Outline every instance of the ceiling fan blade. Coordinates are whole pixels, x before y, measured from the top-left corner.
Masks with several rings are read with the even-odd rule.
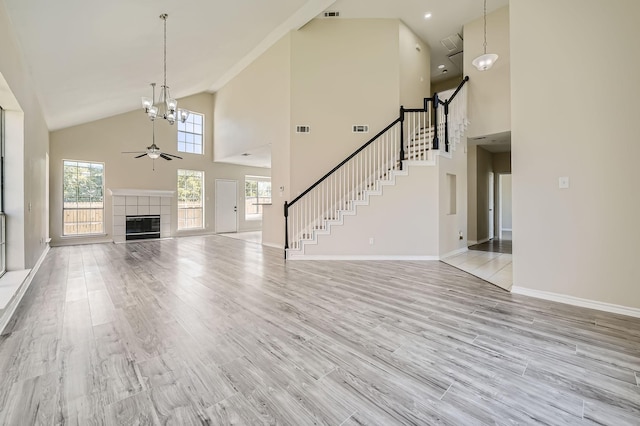
[[[166,153],[162,153],[165,155],[179,159],[182,159],[182,157],[175,155]]]
[[[170,161],[173,159],[169,157],[166,154],[162,153],[161,152],[160,157]]]
[[[135,158],[139,158],[143,157],[147,155],[147,153],[142,153],[144,154],[141,154],[137,156],[133,157]]]

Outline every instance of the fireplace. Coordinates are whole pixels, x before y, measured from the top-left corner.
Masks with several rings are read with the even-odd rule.
[[[160,238],[160,227],[161,223],[160,219],[160,215],[139,215],[135,216],[126,216],[126,221],[125,240],[135,240],[155,238]]]
[[[131,240],[149,238],[171,238],[171,223],[173,202],[172,200],[175,195],[175,191],[163,190],[133,189],[108,189],[112,196],[113,240],[116,243],[123,243],[127,240]],[[160,229],[155,228],[150,231],[133,231],[133,227],[131,234],[139,234],[142,232],[151,232],[156,235],[135,237],[128,235],[127,226],[137,227],[138,225],[145,226],[141,223],[135,224],[134,223],[128,224],[127,218],[137,216],[141,217],[156,216],[160,217]],[[159,230],[160,235],[157,234]]]

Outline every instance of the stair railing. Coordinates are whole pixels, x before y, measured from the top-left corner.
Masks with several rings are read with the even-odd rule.
[[[289,249],[300,249],[304,241],[313,239],[316,232],[325,230],[328,221],[341,219],[341,212],[352,208],[354,204],[365,200],[366,191],[378,189],[378,181],[390,179],[394,170],[402,170],[404,160],[426,160],[429,150],[439,150],[440,136],[444,132],[445,152],[449,152],[449,106],[470,77],[466,76],[449,99],[442,101],[435,92],[432,98],[424,98],[424,107],[417,109],[406,109],[401,105],[399,117],[350,155],[290,202],[284,202],[285,232],[285,260]]]

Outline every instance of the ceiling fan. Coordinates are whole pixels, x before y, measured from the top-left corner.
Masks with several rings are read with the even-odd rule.
[[[159,147],[155,143],[155,121],[152,121],[152,144],[146,148],[146,151],[134,151],[122,152],[122,154],[140,154],[132,158],[141,158],[147,156],[153,160],[154,162],[153,170],[155,170],[155,159],[162,158],[166,160],[171,161],[173,158],[182,159],[182,157],[164,152],[161,151]]]

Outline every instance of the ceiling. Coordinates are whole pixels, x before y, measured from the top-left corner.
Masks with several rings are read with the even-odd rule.
[[[463,24],[482,16],[482,0],[270,0],[181,0],[112,0],[100,2],[81,0],[0,0],[4,2],[26,65],[30,72],[50,130],[55,130],[133,110],[140,107],[140,97],[150,95],[149,82],[162,82],[163,23],[159,15],[166,12],[169,16],[167,23],[167,78],[173,97],[179,98],[205,91],[215,92],[290,30],[297,29],[326,10],[340,11],[340,18],[399,18],[431,47],[432,82],[461,74],[461,70],[448,59],[449,52],[440,41],[461,33]],[[488,12],[509,4],[507,0],[488,0]],[[444,75],[437,67],[442,63],[449,72]],[[432,14],[431,19],[424,19],[427,12]]]
[[[511,131],[504,132],[480,137],[470,138],[468,140],[468,145],[474,145],[479,146],[488,151],[494,153],[502,153],[511,151]]]

